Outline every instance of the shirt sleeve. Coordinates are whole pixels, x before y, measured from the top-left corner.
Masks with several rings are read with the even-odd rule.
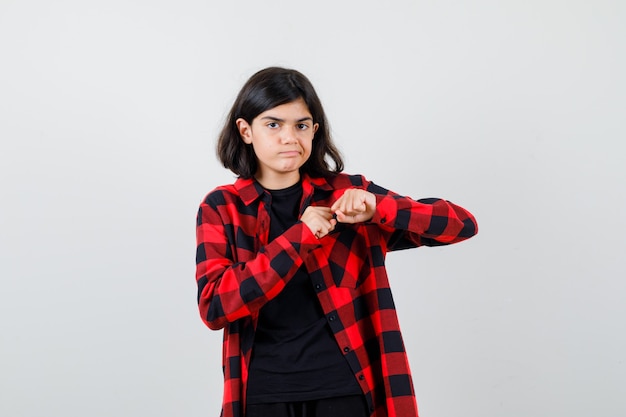
[[[475,217],[467,210],[451,202],[438,198],[429,198],[416,200],[385,189],[373,183],[368,182],[366,189],[376,195],[377,207],[371,222],[379,224],[382,230],[386,231],[388,250],[395,250],[421,246],[436,246],[452,244],[465,240],[477,234],[478,226]]]
[[[223,213],[205,202],[199,207],[196,230],[197,247],[196,258],[196,279],[198,287],[198,303],[201,316],[206,325],[212,329],[221,329],[229,323],[254,314],[268,301],[277,296],[303,263],[306,256],[315,248],[319,246],[319,242],[303,222],[298,222],[268,244],[262,247],[254,254],[254,248],[235,248],[233,240],[238,228],[236,219],[222,217]],[[243,251],[250,250],[248,259],[244,262],[237,262],[232,250]]]

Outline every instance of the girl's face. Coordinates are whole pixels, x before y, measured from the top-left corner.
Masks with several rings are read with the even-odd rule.
[[[280,189],[288,187],[298,182],[300,178],[299,169],[308,159],[311,153],[312,143],[318,124],[313,121],[311,114],[306,104],[302,99],[299,99],[270,109],[258,115],[250,124],[241,118],[236,121],[240,134],[245,143],[252,145],[257,158],[258,166],[255,177],[266,189]]]

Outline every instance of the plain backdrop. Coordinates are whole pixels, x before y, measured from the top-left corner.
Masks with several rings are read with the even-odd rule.
[[[389,254],[388,266],[422,417],[626,416],[626,246],[624,142],[626,138],[626,3],[622,1],[495,0],[287,1],[132,0],[82,1],[0,0],[0,415],[8,417],[218,416],[222,397],[221,334],[204,327],[196,309],[195,258],[195,216],[199,202],[213,187],[235,180],[214,158],[215,138],[238,91],[249,75],[268,65],[296,67],[312,80],[328,113],[334,137],[346,160],[346,172],[359,173],[387,188],[415,198],[443,197],[470,209],[478,219],[481,233],[473,239],[450,247],[420,249]]]

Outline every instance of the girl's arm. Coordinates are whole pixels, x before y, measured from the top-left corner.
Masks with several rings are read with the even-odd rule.
[[[303,263],[304,259],[311,250],[319,246],[319,242],[309,228],[302,222],[297,223],[261,249],[247,261],[235,263],[231,245],[237,233],[238,225],[231,218],[225,222],[216,208],[204,202],[200,207],[198,214],[196,232],[197,239],[196,276],[198,287],[198,304],[202,319],[210,329],[221,329],[231,322],[256,314],[261,307],[281,291]]]
[[[425,245],[430,246],[446,245],[462,241],[475,235],[478,229],[475,218],[470,212],[459,206],[445,200],[434,198],[415,200],[395,193],[370,182],[360,176],[351,176],[350,181],[355,188],[346,189],[330,208],[336,213],[338,222],[351,223],[369,222],[377,224],[383,233],[389,250],[395,250]]]
[[[477,234],[478,226],[475,218],[469,211],[451,202],[437,198],[431,198],[415,200],[408,197],[399,195],[370,182],[366,189],[376,196],[376,211],[370,221],[379,225],[388,235],[387,241],[389,250],[395,250],[419,246],[436,246],[452,244],[465,240]]]

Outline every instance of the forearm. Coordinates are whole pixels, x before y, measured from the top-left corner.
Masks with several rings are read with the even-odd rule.
[[[202,240],[203,233],[198,233],[198,251],[196,275],[198,286],[198,303],[201,316],[206,325],[213,329],[223,328],[227,323],[256,314],[261,307],[280,292],[294,275],[310,251],[320,244],[308,228],[299,222],[249,258],[242,262],[233,262],[234,256],[230,253],[225,244],[210,243]]]
[[[419,246],[423,245],[430,246],[451,244],[459,242],[474,236],[478,231],[476,219],[469,211],[453,203],[442,199],[434,198],[415,200],[375,186],[377,203],[376,211],[370,222],[378,224],[389,232],[404,231],[402,239],[411,241],[413,246]]]

